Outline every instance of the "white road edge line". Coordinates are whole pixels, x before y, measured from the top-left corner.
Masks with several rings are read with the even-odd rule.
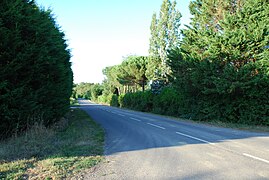
[[[117,113],[117,115],[124,117],[125,115]]]
[[[141,122],[141,120],[134,118],[130,117],[130,119],[140,122]]]
[[[214,145],[214,143],[201,139],[196,137],[185,134],[183,133],[177,132],[175,133],[189,138],[194,139],[201,142],[209,144]]]
[[[165,128],[151,123],[147,123],[147,124],[161,129],[165,129]]]
[[[266,163],[269,164],[269,161],[255,156],[245,153],[243,153],[243,155],[253,159],[261,161]]]

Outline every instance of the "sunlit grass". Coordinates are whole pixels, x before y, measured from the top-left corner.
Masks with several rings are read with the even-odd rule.
[[[66,118],[52,128],[48,129],[40,125],[32,128],[32,129],[20,137],[14,138],[4,142],[0,142],[0,179],[62,179],[70,177],[84,170],[92,167],[102,160],[104,136],[103,130],[96,123],[91,120],[85,112],[79,109],[72,109]]]
[[[71,97],[70,100],[70,105],[73,106],[79,106],[78,100],[74,98]]]

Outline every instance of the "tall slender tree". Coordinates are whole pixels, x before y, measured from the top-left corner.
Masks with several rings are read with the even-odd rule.
[[[153,14],[150,28],[151,32],[150,44],[149,53],[149,65],[147,74],[149,79],[166,79],[167,81],[167,76],[170,71],[167,65],[167,50],[179,45],[180,37],[180,32],[179,30],[181,14],[176,8],[176,1],[171,2],[170,0],[164,0],[161,7],[159,14],[159,18],[158,19],[156,13]]]
[[[150,39],[149,54],[150,57],[159,57],[158,48],[159,50],[158,39],[159,39],[158,34],[158,22],[156,13],[155,12],[152,16],[152,19],[150,29],[151,35]]]

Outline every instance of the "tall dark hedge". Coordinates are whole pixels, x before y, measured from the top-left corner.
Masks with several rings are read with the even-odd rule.
[[[28,0],[2,0],[0,3],[0,132],[1,138],[7,137],[13,134],[24,130],[36,122],[41,122],[48,126],[62,117],[69,107],[69,100],[72,90],[73,72],[72,74],[70,59],[71,55],[68,49],[64,34],[56,23],[51,12],[47,10],[41,9],[36,5],[34,1]]]

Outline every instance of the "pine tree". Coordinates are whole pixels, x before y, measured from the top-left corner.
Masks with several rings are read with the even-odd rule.
[[[148,61],[147,57],[141,56],[128,56],[122,63],[120,66],[120,70],[117,76],[118,81],[123,85],[134,86],[138,85],[141,87],[143,92],[145,90],[145,86],[147,82],[146,73],[146,69]]]

